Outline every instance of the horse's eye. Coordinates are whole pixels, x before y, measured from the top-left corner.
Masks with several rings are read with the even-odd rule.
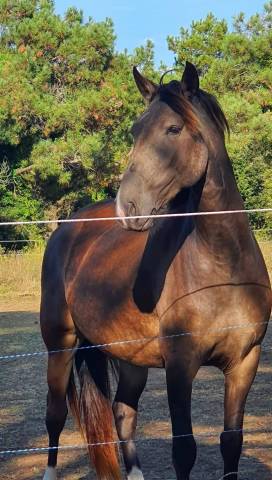
[[[181,133],[182,127],[174,125],[170,126],[167,130],[167,134],[170,135],[179,135]]]

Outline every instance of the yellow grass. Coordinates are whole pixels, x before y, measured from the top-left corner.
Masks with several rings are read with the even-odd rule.
[[[41,267],[44,250],[42,247],[37,247],[33,249],[22,253],[11,252],[7,254],[0,254],[0,296],[13,296],[36,295],[40,295],[40,279]]]
[[[271,284],[272,282],[272,241],[260,241],[259,244],[261,248],[266,264],[269,273]]]
[[[15,296],[40,295],[40,276],[42,259],[44,251],[44,247],[36,247],[36,248],[19,254],[14,252],[7,254],[0,254],[0,296]],[[259,241],[269,272],[271,281],[272,281],[272,241]]]

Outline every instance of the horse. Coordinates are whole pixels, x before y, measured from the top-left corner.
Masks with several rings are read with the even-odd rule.
[[[128,480],[144,480],[134,441],[139,399],[145,387],[149,367],[165,368],[168,399],[172,428],[172,457],[177,480],[188,480],[196,458],[196,444],[193,434],[191,415],[191,398],[193,380],[202,365],[218,367],[225,376],[224,427],[219,441],[224,464],[224,476],[231,480],[237,480],[239,460],[243,441],[243,421],[246,399],[258,367],[262,343],[270,316],[272,299],[270,282],[263,258],[248,221],[225,145],[225,133],[228,128],[227,120],[215,97],[200,88],[197,69],[187,61],[181,80],[157,84],[145,77],[134,67],[133,72],[136,84],[146,103],[146,109],[132,126],[134,143],[130,153],[128,166],[121,181],[116,200],[108,200],[85,208],[75,215],[75,222],[62,224],[53,234],[47,245],[42,266],[41,332],[48,351],[48,388],[46,422],[49,438],[48,464],[43,480],[56,480],[57,455],[60,435],[65,423],[68,402],[83,432],[99,480],[117,480],[121,479],[117,443],[121,447]],[[118,383],[113,405],[110,399],[109,368],[112,361],[117,367]],[[77,393],[74,371],[80,376],[81,392]],[[236,214],[220,213],[230,210],[240,210]],[[182,216],[166,216],[171,213],[186,214]],[[109,220],[94,221],[108,216]]]

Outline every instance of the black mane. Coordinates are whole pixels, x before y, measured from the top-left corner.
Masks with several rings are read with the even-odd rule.
[[[182,90],[182,84],[178,81],[174,80],[166,84],[160,84],[157,94],[159,96],[160,100],[164,102],[177,113],[183,117],[186,124],[194,131],[199,130],[199,123],[196,112],[190,99],[185,96]],[[201,106],[215,125],[222,136],[226,130],[229,134],[229,125],[221,107],[215,96],[199,89],[195,96],[199,101]]]

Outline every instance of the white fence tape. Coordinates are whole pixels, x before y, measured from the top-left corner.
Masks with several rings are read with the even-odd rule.
[[[272,208],[257,208],[255,209],[225,210],[223,211],[195,212],[178,213],[168,214],[143,215],[127,216],[98,217],[84,218],[73,218],[56,220],[41,220],[19,221],[12,221],[0,222],[0,226],[8,226],[29,225],[56,224],[69,223],[90,222],[105,221],[132,220],[130,219],[169,218],[194,217],[200,216],[215,215],[235,214],[244,213],[272,213]]]

